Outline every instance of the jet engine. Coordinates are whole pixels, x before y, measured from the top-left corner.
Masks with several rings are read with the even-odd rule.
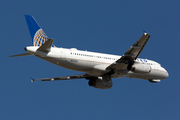
[[[89,85],[90,86],[101,89],[110,89],[112,86],[112,81],[109,75],[104,75],[106,76],[100,77],[90,78],[88,83]]]
[[[151,72],[151,66],[146,64],[134,64],[132,65],[128,65],[127,69],[136,73],[142,73],[146,74]]]

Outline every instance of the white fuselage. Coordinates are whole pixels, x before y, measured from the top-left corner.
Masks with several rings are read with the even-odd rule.
[[[86,51],[77,50],[76,48],[67,49],[63,48],[52,47],[50,52],[46,53],[47,52],[37,51],[38,47],[30,46],[31,47],[26,47],[26,51],[30,53],[47,61],[59,66],[72,70],[85,72],[93,76],[99,76],[104,73],[107,72],[106,68],[110,65],[118,60],[121,56],[106,54],[99,53]],[[159,79],[161,80],[167,78],[168,74],[166,70],[158,63],[154,61],[145,59],[138,59],[140,58],[136,59],[135,63],[142,64],[146,64],[151,66],[151,70],[150,72],[146,74],[140,73],[135,73],[131,71],[127,70],[116,70],[114,74],[111,76],[114,78],[122,77],[126,77],[142,79]]]

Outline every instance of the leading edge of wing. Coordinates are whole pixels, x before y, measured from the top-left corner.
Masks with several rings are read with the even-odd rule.
[[[107,67],[107,68],[112,69],[119,69],[123,70],[123,68],[125,67],[125,63],[127,67],[127,64],[134,62],[134,60],[136,60],[142,51],[150,37],[151,36],[147,33],[144,33],[138,41],[133,44],[123,56],[114,63]]]
[[[36,81],[40,81],[38,80],[43,81],[52,81],[61,80],[65,80],[78,79],[86,78],[93,77],[87,74],[80,74],[78,75],[67,76],[59,77],[49,78],[45,78],[35,79],[31,78],[31,82]]]
[[[144,33],[140,39],[130,47],[128,51],[123,55],[121,59],[128,60],[129,61],[133,61],[138,58],[138,57],[142,51],[150,37],[151,36],[147,33]]]

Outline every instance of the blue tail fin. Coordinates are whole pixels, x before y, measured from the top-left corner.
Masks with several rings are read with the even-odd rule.
[[[36,21],[33,16],[27,15],[25,15],[26,20],[30,33],[32,40],[33,45],[36,46],[40,46],[44,43],[45,43],[46,40],[47,42],[48,37],[44,32],[37,22]]]

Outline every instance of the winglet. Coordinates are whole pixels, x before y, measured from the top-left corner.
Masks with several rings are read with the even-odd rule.
[[[144,30],[143,31],[144,33],[148,33]]]
[[[30,79],[31,77],[31,82],[34,82],[34,80],[31,76]]]
[[[37,49],[39,51],[46,52],[50,52],[54,39],[50,38],[46,41],[46,42]]]

